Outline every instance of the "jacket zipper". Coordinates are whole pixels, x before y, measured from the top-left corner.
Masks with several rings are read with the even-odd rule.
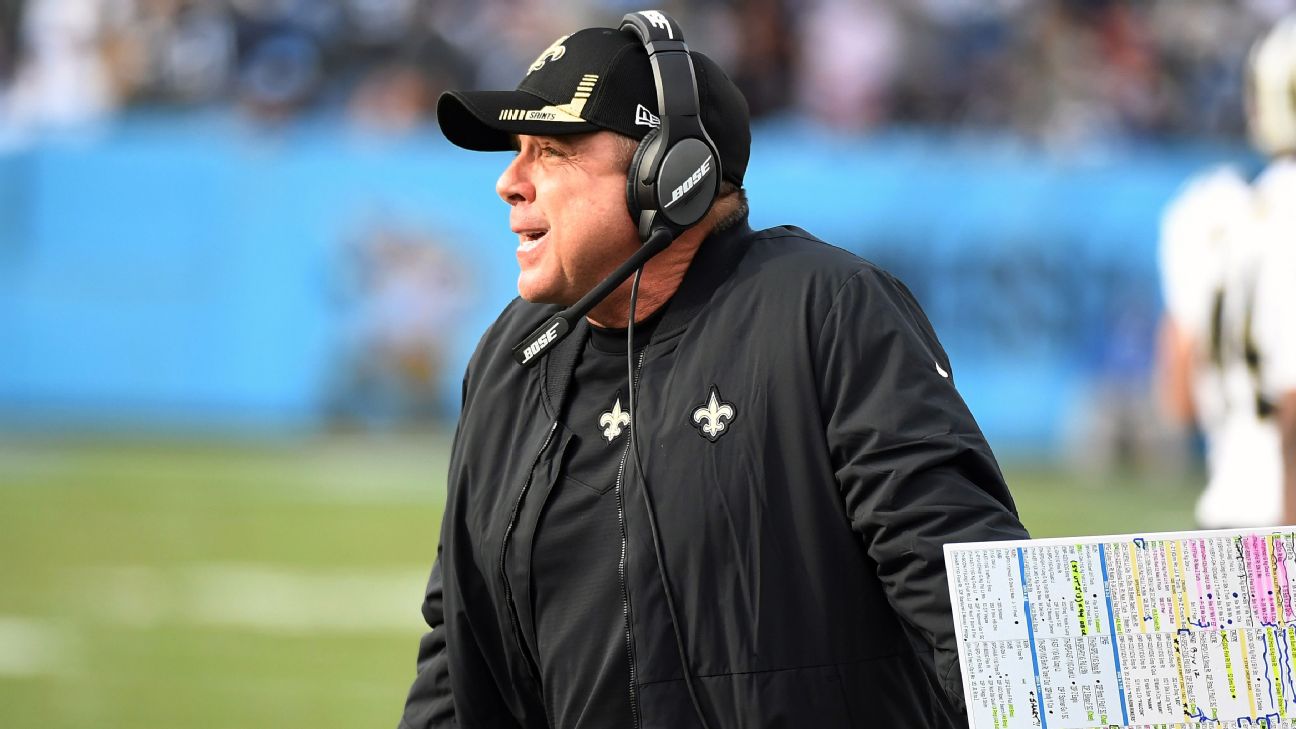
[[[623,599],[623,612],[626,628],[626,645],[630,679],[629,692],[634,728],[638,729],[640,722],[637,698],[637,677],[632,630],[632,616],[626,578],[626,569],[628,553],[628,540],[625,519],[625,510],[623,488],[625,469],[635,435],[634,430],[635,425],[632,424],[627,443],[622,455],[615,488],[617,497],[618,517],[622,538],[621,553],[618,570]],[[645,353],[641,350],[634,374],[634,380],[629,384],[632,390],[635,386]],[[632,418],[637,414],[631,412]]]
[[[537,685],[541,683],[537,668],[534,665],[524,641],[519,618],[506,568],[506,557],[511,536],[519,516],[524,499],[534,479],[534,471],[557,429],[558,421],[554,420],[541,447],[537,453],[528,473],[528,477],[521,490],[516,501],[503,538],[499,568],[514,635],[521,655]]]

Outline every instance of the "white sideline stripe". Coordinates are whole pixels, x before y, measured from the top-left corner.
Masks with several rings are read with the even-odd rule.
[[[419,598],[426,581],[426,569],[379,573],[355,571],[304,572],[249,565],[216,565],[204,565],[188,574],[187,614],[198,624],[252,628],[281,633],[410,631],[420,626]]]
[[[321,471],[309,487],[301,486],[283,489],[277,501],[330,505],[403,505],[422,506],[428,509],[445,501],[445,487],[430,483],[431,479],[421,480],[412,478],[404,482],[378,485],[360,478],[350,479]]]
[[[140,628],[165,623],[181,623],[213,627],[238,628],[278,634],[347,633],[416,633],[426,629],[419,610],[428,567],[371,570],[314,570],[258,564],[204,563],[168,571],[142,567],[122,567],[97,572],[93,580],[105,588],[100,594],[111,597],[100,604],[97,617]]]
[[[72,661],[72,652],[66,631],[49,621],[22,617],[0,615],[0,676],[7,677],[45,676],[69,673]]]

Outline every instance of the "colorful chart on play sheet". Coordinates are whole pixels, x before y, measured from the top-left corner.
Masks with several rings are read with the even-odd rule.
[[[1290,531],[1233,530],[947,545],[945,549],[970,729],[1066,729],[1074,727],[1296,727],[1296,539]]]

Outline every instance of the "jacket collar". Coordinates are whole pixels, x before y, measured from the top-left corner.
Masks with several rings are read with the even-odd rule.
[[[582,317],[567,337],[556,345],[545,358],[542,364],[544,375],[542,386],[545,401],[549,407],[549,415],[556,419],[563,409],[565,402],[566,392],[572,378],[579,356],[589,335],[590,325],[586,319]]]
[[[666,305],[666,312],[649,345],[670,338],[683,331],[710,301],[716,290],[731,276],[747,249],[752,232],[745,214],[730,225],[721,230],[712,232],[699,248],[692,261],[679,288]]]
[[[675,336],[684,331],[710,301],[715,292],[732,274],[747,249],[752,234],[747,215],[743,214],[732,224],[711,233],[699,247],[677,291],[667,303],[663,317],[648,346]],[[570,334],[545,357],[543,389],[551,416],[555,418],[562,412],[567,391],[579,356],[589,335],[590,325],[583,317]]]

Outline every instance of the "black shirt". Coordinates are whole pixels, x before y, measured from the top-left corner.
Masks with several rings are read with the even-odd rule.
[[[618,477],[627,462],[630,430],[625,331],[592,327],[569,385],[568,405],[562,421],[572,435],[562,466],[562,475],[549,494],[537,526],[532,555],[532,575],[562,576],[533,583],[534,611],[541,676],[549,718],[556,729],[632,727],[631,680],[622,567],[624,554]],[[636,354],[648,341],[660,317],[660,311],[635,327]]]

